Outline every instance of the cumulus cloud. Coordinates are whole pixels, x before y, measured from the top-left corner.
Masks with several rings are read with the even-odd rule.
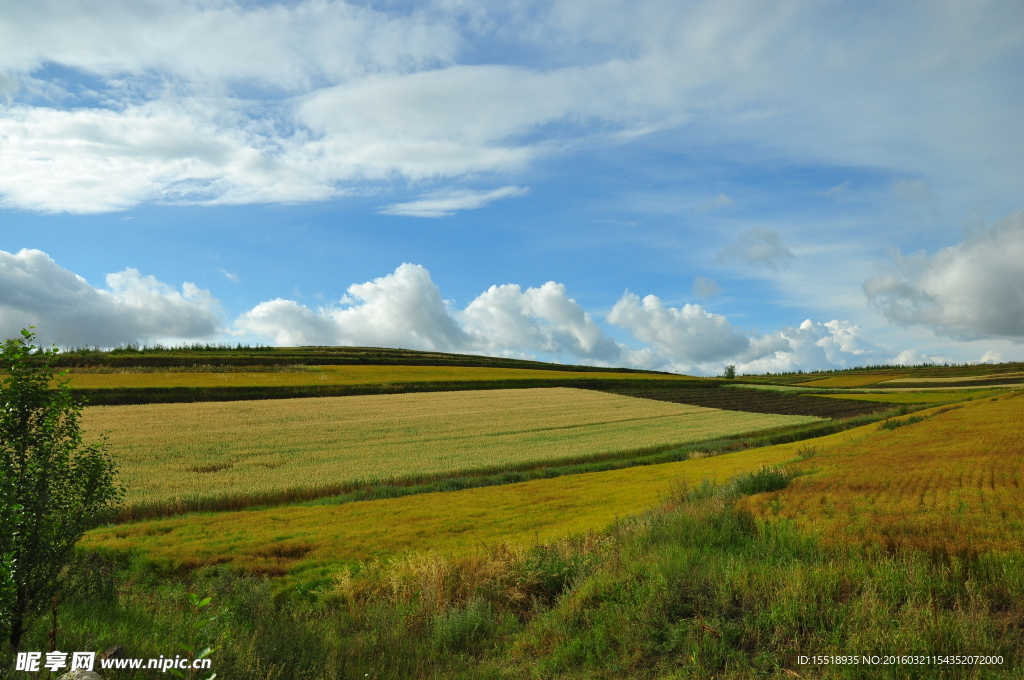
[[[15,254],[0,250],[0,337],[13,337],[23,327],[36,326],[41,342],[70,346],[85,345],[107,347],[130,342],[192,340],[212,337],[222,328],[219,304],[209,292],[186,282],[180,291],[132,268],[106,276],[107,289],[94,288],[83,278],[60,266],[45,253],[38,250],[23,249]]]
[[[942,360],[909,352],[897,354],[868,340],[860,327],[838,319],[823,323],[806,320],[798,327],[762,334],[735,327],[727,318],[693,303],[671,308],[654,294],[642,298],[627,291],[604,320],[629,332],[639,346],[618,342],[556,281],[524,289],[516,284],[493,285],[460,310],[444,299],[426,267],[404,263],[391,274],[351,287],[339,302],[315,308],[284,298],[265,301],[237,317],[231,329],[224,329],[218,301],[207,291],[185,282],[179,290],[130,268],[106,276],[106,289],[95,288],[39,250],[23,250],[15,254],[0,251],[0,336],[13,337],[22,327],[36,326],[44,344],[108,346],[131,342],[175,342],[224,337],[226,333],[255,336],[283,346],[318,345],[373,346],[470,353],[710,374],[716,374],[729,362],[745,373],[837,368],[868,363],[917,363]],[[999,361],[1002,355],[989,351],[981,361]]]
[[[870,341],[860,327],[846,321],[834,320],[823,323],[807,319],[797,327],[787,327],[761,338],[767,349],[750,357],[738,356],[737,367],[741,373],[789,372],[799,370],[811,370],[845,368],[858,365],[881,363],[891,356],[891,351]]]
[[[745,334],[735,327],[723,316],[707,312],[700,305],[686,304],[680,308],[666,307],[659,297],[647,294],[642,300],[635,294],[626,292],[607,315],[608,323],[628,329],[635,338],[649,344],[658,355],[681,364],[700,364],[733,357],[749,349],[752,345]]]
[[[719,254],[721,260],[737,259],[756,266],[763,266],[775,271],[790,260],[795,259],[795,255],[785,246],[777,230],[758,227],[741,233],[735,241],[722,249]]]
[[[352,284],[341,304],[312,310],[292,300],[278,299],[261,303],[236,319],[236,326],[239,330],[271,338],[275,344],[289,346],[312,345],[344,345],[394,347],[439,351],[461,351],[467,349],[471,340],[450,315],[448,309],[428,271],[420,265],[403,264],[392,274],[361,284]]]
[[[942,361],[941,357],[930,357],[914,349],[902,351],[887,363],[899,366],[914,366],[939,363]]]
[[[493,286],[472,301],[459,316],[474,337],[476,346],[486,351],[507,353],[528,351],[553,355],[565,355],[580,359],[608,364],[625,360],[632,363],[625,348],[607,336],[588,313],[573,299],[569,297],[564,285],[550,281],[537,288],[528,288],[524,291],[516,284]]]
[[[380,346],[554,360],[597,365],[608,365],[716,375],[726,363],[736,364],[741,372],[773,372],[846,367],[889,360],[893,352],[868,340],[860,326],[836,319],[823,323],[806,320],[799,327],[761,334],[738,328],[725,317],[692,303],[673,308],[652,294],[642,298],[627,291],[605,317],[605,321],[627,331],[639,344],[639,348],[615,340],[570,296],[564,285],[552,281],[524,289],[518,284],[493,285],[460,310],[445,302],[427,270],[419,265],[403,264],[393,273],[366,283],[350,286],[344,299],[338,304],[312,309],[293,300],[278,299],[262,303],[237,318],[234,332],[267,338],[277,345],[343,345]]]
[[[921,251],[907,256],[896,253],[893,262],[881,268],[881,272],[866,281],[863,287],[869,303],[891,322],[900,325],[920,325],[928,327],[938,334],[961,340],[1004,338],[1024,343],[1024,249],[1024,211],[1019,211],[989,228],[975,231],[959,244],[939,251],[931,256]]]
[[[554,282],[524,290],[517,284],[493,285],[460,310],[451,310],[425,267],[407,263],[398,267],[395,272],[366,283],[350,286],[342,302],[313,310],[292,300],[278,299],[262,303],[239,316],[235,324],[236,331],[268,338],[278,345],[348,345],[398,347],[425,350],[525,357],[543,356],[595,364],[646,366],[657,363],[649,351],[629,349],[607,336],[590,315],[568,295],[564,285]]]
[[[418,200],[409,202],[392,204],[381,208],[379,212],[383,214],[419,217],[440,217],[449,216],[458,211],[479,209],[496,200],[521,196],[527,193],[528,189],[514,186],[507,186],[490,191],[448,190],[425,194]]]

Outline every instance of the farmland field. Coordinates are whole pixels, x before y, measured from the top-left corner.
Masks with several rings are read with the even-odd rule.
[[[797,479],[784,491],[750,498],[748,502],[765,517],[788,519],[827,538],[957,554],[975,554],[996,550],[1021,550],[1024,527],[1024,392],[1013,395],[938,409],[921,423],[903,418],[903,426],[891,430],[880,428],[862,437],[852,437],[840,445],[823,446],[820,453],[799,465],[812,474]]]
[[[258,401],[92,407],[85,410],[83,424],[89,435],[110,432],[110,450],[119,463],[121,479],[128,490],[128,506],[187,507],[189,499],[235,499],[251,499],[253,504],[319,493],[326,496],[355,481],[413,478],[470,470],[493,470],[546,461],[582,459],[640,451],[757,430],[809,422],[815,418],[723,411],[568,388],[554,388]]]
[[[182,387],[246,387],[269,386],[346,385],[390,383],[555,379],[561,380],[588,379],[609,380],[647,378],[674,380],[694,378],[664,374],[651,375],[625,372],[575,372],[497,367],[425,366],[328,365],[303,367],[307,370],[249,371],[240,370],[228,371],[164,370],[108,369],[101,372],[95,369],[77,369],[68,374],[74,389],[157,388]]]
[[[201,515],[147,521],[95,530],[88,535],[83,545],[118,550],[136,549],[149,559],[181,570],[221,562],[252,572],[280,575],[297,566],[313,567],[342,564],[411,551],[434,551],[453,554],[471,552],[496,543],[534,543],[601,528],[616,520],[654,507],[669,493],[671,484],[684,482],[693,487],[706,479],[714,483],[768,465],[775,465],[795,457],[799,444],[786,444],[696,460],[577,475],[503,486],[338,505],[315,505]],[[824,439],[841,442],[842,433]]]

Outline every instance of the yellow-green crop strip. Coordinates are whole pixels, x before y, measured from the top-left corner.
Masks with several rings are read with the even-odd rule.
[[[669,494],[673,482],[696,486],[704,480],[719,484],[734,476],[794,459],[803,443],[792,443],[687,461],[560,477],[509,485],[334,505],[318,505],[194,515],[101,528],[87,534],[82,545],[119,551],[136,550],[147,559],[180,570],[211,564],[229,564],[235,569],[278,576],[308,569],[330,569],[354,562],[419,550],[461,555],[495,544],[529,544],[607,527],[611,522],[653,507]],[[819,439],[830,442],[859,431],[855,430]]]
[[[237,503],[233,507],[255,504],[276,494],[322,489],[326,492],[357,480],[397,480],[476,470],[494,470],[537,463],[646,450],[816,420],[810,417],[771,415],[718,410],[569,388],[531,389],[359,396],[331,398],[87,407],[82,421],[89,436],[109,431],[110,450],[120,466],[120,478],[128,491],[128,506],[173,506],[178,500],[252,498],[254,503]]]
[[[886,403],[909,404],[939,403],[987,398],[1005,392],[1005,388],[996,390],[986,390],[899,392],[885,393],[881,392],[861,393],[823,394],[809,395],[818,397]]]

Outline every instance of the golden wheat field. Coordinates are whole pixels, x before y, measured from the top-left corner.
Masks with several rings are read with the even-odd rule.
[[[677,380],[683,377],[674,375],[603,372],[577,372],[531,369],[447,366],[392,366],[357,365],[353,366],[318,366],[299,371],[213,371],[209,372],[169,370],[141,372],[127,368],[124,372],[72,372],[68,375],[72,388],[83,389],[185,387],[239,387],[337,385],[461,381],[527,380],[544,379],[571,380],[659,379]]]
[[[852,436],[842,443],[822,446],[820,453],[797,466],[813,474],[795,479],[786,490],[749,498],[747,504],[765,519],[789,519],[829,540],[873,543],[887,547],[908,547],[954,554],[1024,549],[1024,392],[922,412],[929,416],[922,422],[910,422],[906,416],[898,420],[909,423],[892,430],[877,428],[865,436]]]
[[[83,540],[83,545],[119,551],[134,550],[150,560],[180,570],[211,564],[227,563],[240,570],[273,575],[306,569],[331,569],[357,561],[414,551],[464,554],[497,544],[530,544],[603,528],[618,519],[652,508],[668,495],[673,484],[699,485],[705,479],[716,484],[736,475],[791,460],[796,454],[799,444],[787,444],[680,462],[567,476],[508,485],[335,505],[314,505],[197,515],[133,523],[94,530]]]
[[[472,470],[494,470],[546,461],[576,459],[642,450],[816,420],[809,417],[769,415],[718,410],[570,388],[532,389],[378,395],[328,398],[90,407],[84,410],[83,423],[87,435],[109,432],[110,450],[120,466],[120,479],[128,490],[127,506],[174,507],[181,499],[252,499],[251,503],[233,503],[233,507],[317,495],[309,492],[337,493],[341,485],[358,480],[391,480]]]

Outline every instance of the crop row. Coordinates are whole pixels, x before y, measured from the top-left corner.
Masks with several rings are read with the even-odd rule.
[[[1024,393],[931,410],[931,417],[902,418],[861,438],[852,438],[838,445],[804,450],[811,455],[799,466],[812,474],[797,479],[784,491],[749,500],[751,505],[765,517],[792,520],[801,526],[835,540],[877,544],[887,548],[913,548],[953,555],[971,555],[993,550],[1019,550],[1024,531]]]

